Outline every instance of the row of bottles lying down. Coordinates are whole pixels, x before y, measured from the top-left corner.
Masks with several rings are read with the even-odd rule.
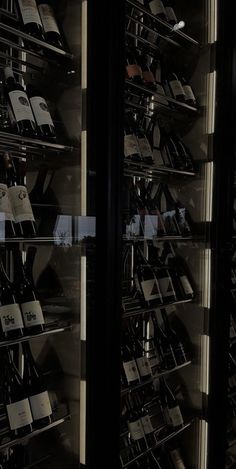
[[[176,9],[174,8],[173,1],[165,0],[140,0],[139,3],[147,9],[151,13],[155,16],[167,22],[171,25],[174,25],[178,23],[178,20],[176,14]],[[156,23],[146,15],[133,8],[128,4],[127,7],[129,13],[133,10],[138,17],[139,15],[139,19],[143,18],[143,23],[147,23],[151,29],[151,25]],[[128,28],[129,30],[129,24],[127,24]],[[158,25],[154,26],[158,28]],[[142,25],[139,27],[142,28]]]
[[[168,317],[167,310],[170,314],[170,309],[163,308],[145,315],[144,318],[133,318],[125,321],[124,325],[121,350],[122,364],[121,374],[122,384],[124,388],[135,386],[143,382],[148,381],[157,374],[166,371],[171,370],[188,362],[190,358],[190,354],[189,345],[184,345],[182,339],[170,323]]]
[[[179,199],[177,193],[173,194],[168,186],[164,183],[160,183],[142,179],[136,179],[135,183],[132,178],[126,178],[123,187],[123,234],[129,237],[141,236],[147,239],[151,239],[156,236],[160,237],[173,236],[189,237],[193,234],[196,227],[189,212]]]
[[[174,467],[178,467],[175,458],[176,454],[172,455],[170,450],[178,451],[174,440],[169,446],[170,454],[168,454],[168,445],[164,452],[158,448],[156,451],[155,446],[165,437],[183,428],[184,424],[183,412],[175,395],[165,379],[162,377],[154,380],[152,384],[128,394],[122,396],[121,415],[121,460],[124,465],[130,462],[152,448],[154,452],[153,454],[159,462],[161,468],[165,469]],[[167,461],[170,455],[169,465],[163,466],[164,453]],[[145,467],[141,458],[137,467]],[[171,461],[172,457],[175,460]],[[181,458],[179,453],[179,460]]]
[[[123,297],[133,298],[138,301],[138,304],[144,308],[148,308],[157,307],[163,304],[177,301],[193,299],[195,295],[192,276],[183,258],[175,252],[171,242],[165,242],[161,253],[159,256],[159,250],[154,243],[149,242],[147,246],[148,252],[148,259],[144,254],[138,243],[135,242],[127,246],[124,252],[124,257],[123,261],[125,277],[123,284]]]
[[[61,29],[58,25],[58,21],[56,17],[56,3],[52,0],[14,0],[14,9],[18,16],[20,28],[26,33],[42,41],[44,41],[56,47],[61,48],[65,48],[65,40]],[[41,49],[41,47],[24,39],[24,46],[37,51]]]
[[[8,436],[12,439],[24,436],[30,433],[35,429],[49,425],[52,421],[52,409],[48,392],[45,385],[42,373],[37,366],[33,356],[28,341],[21,344],[23,356],[23,371],[20,373],[16,365],[18,353],[17,346],[13,348],[7,347],[2,349],[0,354],[1,366],[1,399],[4,406],[9,428]]]
[[[143,163],[149,165],[164,166],[184,171],[194,171],[194,165],[193,158],[189,149],[178,135],[171,128],[166,126],[159,117],[159,120],[155,116],[152,118],[147,118],[145,115],[129,110],[125,113],[124,132],[124,162]]]

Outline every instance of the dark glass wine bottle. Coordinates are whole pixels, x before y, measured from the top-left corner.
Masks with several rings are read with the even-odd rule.
[[[178,365],[177,364],[172,345],[169,340],[164,331],[160,326],[157,320],[157,318],[155,312],[151,313],[154,330],[154,340],[161,359],[161,368],[165,370],[169,370],[174,368]]]
[[[191,86],[188,82],[185,77],[183,77],[181,78],[181,82],[185,95],[185,102],[191,106],[196,107],[196,98],[194,94]]]
[[[149,165],[153,165],[154,163],[153,155],[151,147],[146,135],[145,130],[145,118],[143,117],[136,126],[136,134],[138,142],[139,148],[141,154],[141,158],[144,163]]]
[[[169,242],[165,242],[165,245],[161,256],[164,263],[168,265],[170,274],[171,274],[178,301],[179,300],[186,299],[190,299],[194,298],[194,291],[191,284],[185,265],[182,258],[178,255],[177,257],[172,247]]]
[[[17,286],[19,296],[19,300],[22,312],[25,328],[28,334],[35,334],[43,332],[45,329],[45,322],[41,306],[39,301],[37,295],[36,291],[34,287],[30,282],[26,275],[22,260],[22,255],[20,251],[14,251],[14,281]]]
[[[168,82],[172,97],[178,101],[185,102],[185,93],[182,85],[176,73],[171,72],[168,77]]]
[[[28,34],[37,38],[38,39],[43,41],[44,39],[43,29],[42,24],[38,10],[37,5],[35,0],[17,0],[16,3],[17,4],[20,15],[24,29],[24,31]]]
[[[187,356],[182,342],[177,335],[176,331],[170,325],[166,310],[163,308],[161,308],[161,313],[164,325],[164,330],[169,341],[172,347],[176,362],[178,366],[183,364],[187,362]]]
[[[162,376],[160,379],[160,397],[163,408],[165,412],[166,418],[166,423],[171,426],[176,430],[180,429],[183,425],[184,423],[181,411],[177,401],[174,395],[167,384],[164,378]]]
[[[155,80],[153,73],[150,68],[149,64],[148,63],[148,56],[144,55],[139,56],[139,64],[141,68],[144,85],[147,88],[153,91],[156,91],[156,87]]]
[[[23,324],[22,316],[19,304],[18,304],[13,285],[9,279],[4,268],[2,259],[0,259],[0,284],[1,288],[0,301],[0,311],[1,331],[1,335],[2,339],[9,340],[20,338],[23,336],[24,325]]]
[[[139,410],[136,408],[135,403],[130,393],[127,397],[127,401],[128,415],[127,414],[128,426],[131,440],[134,442],[137,449],[137,454],[143,453],[148,448],[143,427]]]
[[[31,106],[37,126],[38,134],[41,138],[47,140],[53,140],[56,138],[55,129],[49,109],[47,104],[41,93],[32,85],[27,85],[26,88],[27,93]]]
[[[175,11],[174,11],[173,7],[172,2],[169,1],[171,0],[163,0],[163,3],[165,7],[165,10],[167,18],[168,23],[169,23],[174,26],[178,22]]]
[[[124,153],[125,159],[128,159],[132,161],[136,161],[138,162],[142,161],[141,153],[140,150],[135,130],[135,123],[132,115],[129,111],[129,113],[125,113],[124,130]]]
[[[8,192],[7,182],[7,178],[5,164],[3,154],[0,157],[0,239],[3,240],[14,237],[16,234],[14,224],[14,219],[11,205]]]
[[[26,276],[28,279],[31,285],[35,288],[35,285],[33,275],[33,266],[35,258],[37,252],[37,248],[34,246],[29,246],[27,250],[26,259],[24,266],[24,269]]]
[[[3,355],[2,366],[4,367],[2,385],[2,395],[9,423],[11,434],[17,437],[22,437],[32,432],[32,424],[33,420],[28,397],[19,373],[12,359],[11,353],[11,349],[7,347],[2,353]]]
[[[175,302],[177,299],[173,284],[172,279],[167,267],[161,261],[158,255],[158,250],[153,244],[149,244],[148,248],[149,256],[149,260],[156,275],[158,279],[158,281],[162,295],[163,301],[164,303],[168,303]]]
[[[140,66],[138,62],[135,50],[130,47],[126,49],[126,70],[127,78],[137,84],[141,85],[143,84],[142,71]]]
[[[144,256],[142,252],[137,243],[134,243],[134,277],[136,288],[140,295],[141,300],[144,306],[152,307],[153,306],[157,306],[163,303],[163,302],[158,281],[150,265]]]
[[[162,201],[164,198],[165,202],[165,206],[166,207],[161,210],[165,225],[167,234],[170,236],[180,236],[181,234],[177,221],[175,203],[169,191],[167,186],[163,183],[162,184],[162,192],[163,196]]]
[[[55,13],[51,3],[50,0],[38,0],[38,7],[43,27],[45,36],[47,42],[59,48],[63,48],[63,41],[62,36],[59,29],[55,15]]]
[[[147,443],[149,447],[151,447],[155,445],[156,441],[154,434],[154,428],[148,411],[145,407],[140,394],[139,392],[136,392],[132,394],[133,399],[136,408],[139,412],[140,417],[144,432]]]
[[[52,420],[52,410],[49,397],[48,392],[43,381],[43,377],[36,364],[31,351],[30,346],[28,342],[23,342],[22,346],[24,358],[24,362],[23,381],[26,392],[29,398],[30,405],[33,419],[33,427],[38,428],[49,425]]]
[[[22,158],[15,163],[8,152],[4,154],[4,159],[7,176],[7,182],[9,195],[15,222],[15,229],[18,236],[23,237],[31,237],[36,236],[36,228],[35,221],[26,186],[24,181],[25,179],[25,162]],[[17,163],[17,171],[15,166]]]
[[[145,380],[150,379],[151,375],[152,377],[152,372],[149,360],[145,351],[145,349],[142,342],[143,340],[143,331],[139,329],[139,336],[137,336],[137,332],[132,321],[130,320],[129,322],[128,329],[132,346],[134,357],[136,361],[139,373],[141,380]]]
[[[166,21],[167,19],[165,8],[163,3],[162,0],[145,0],[145,6],[148,7],[153,15],[156,16],[161,19]]]
[[[191,231],[190,226],[191,222],[190,220],[190,216],[187,210],[179,200],[174,200],[174,199],[167,185],[163,183],[163,191],[168,202],[169,206],[172,205],[175,210],[175,220],[177,224],[179,232],[183,237],[190,237],[191,235]]]
[[[127,334],[124,333],[123,336],[121,348],[121,356],[122,366],[124,370],[125,376],[124,376],[127,385],[135,385],[139,383],[140,381],[140,377],[135,359],[130,343],[130,339]]]
[[[150,181],[147,188],[147,208],[154,226],[156,225],[156,236],[163,236],[166,234],[166,230],[163,218],[160,211],[160,205],[161,207],[160,199],[162,194],[161,192],[161,188],[160,184],[157,184],[152,181]],[[163,300],[164,302],[164,297]]]
[[[4,69],[5,81],[5,94],[6,98],[12,118],[13,122],[13,126],[16,126],[17,132],[22,135],[28,137],[36,137],[37,135],[36,125],[28,97],[22,85],[16,81],[12,70],[9,66]]]

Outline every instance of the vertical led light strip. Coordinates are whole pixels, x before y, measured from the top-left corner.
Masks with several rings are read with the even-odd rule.
[[[205,201],[206,199],[205,214],[205,221],[208,222],[212,222],[212,216],[213,188],[213,177],[214,167],[213,162],[207,162],[205,166],[205,177],[206,185],[205,190],[206,196]]]
[[[215,127],[215,114],[216,92],[216,71],[211,71],[213,72],[208,73],[207,78],[207,108],[206,129],[206,133],[210,135],[214,133]]]
[[[204,334],[202,335],[201,336],[201,373],[200,386],[201,392],[207,395],[209,394],[209,363],[210,343],[210,338],[208,335]]]
[[[199,456],[198,469],[207,469],[208,443],[208,423],[204,420],[200,420],[199,425]]]
[[[211,249],[207,248],[203,250],[203,255],[202,276],[203,280],[202,291],[203,296],[202,297],[202,303],[203,307],[210,309],[211,305]]]
[[[218,33],[218,0],[208,0],[207,2],[208,10],[207,14],[208,16],[208,43],[211,44],[215,43],[217,41]]]
[[[81,65],[82,107],[86,102],[85,98],[87,90],[87,0],[82,0],[82,10],[81,14],[82,18],[81,31]],[[85,217],[87,214],[87,132],[84,128],[86,123],[82,121],[81,142],[81,215]],[[82,375],[80,382],[80,463],[86,466],[86,395],[87,391],[86,382],[86,377]],[[87,310],[86,301],[86,284],[87,280],[86,269],[86,256],[81,256],[81,288],[80,286],[81,296],[80,300],[81,322],[81,344],[86,341],[86,308]],[[82,109],[82,115],[86,116],[86,109]],[[80,359],[85,361],[86,357],[82,355]],[[86,347],[81,347],[85,354]],[[82,368],[85,368],[82,363]]]

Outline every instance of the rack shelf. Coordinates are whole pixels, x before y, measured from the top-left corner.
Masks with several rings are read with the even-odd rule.
[[[141,241],[184,241],[194,241],[194,237],[190,236],[186,237],[180,236],[174,236],[164,235],[159,237],[155,236],[151,237],[137,236],[129,236],[123,235],[123,241],[130,242]]]
[[[155,33],[159,35],[163,38],[170,42],[180,45],[184,42],[186,44],[195,46],[200,47],[200,43],[196,40],[180,30],[175,30],[172,25],[165,21],[155,16],[148,10],[135,0],[126,0],[127,4],[133,6],[137,10],[144,14],[150,18],[156,23],[157,29]],[[163,34],[159,34],[158,30],[158,26],[162,28]]]
[[[26,154],[28,150],[37,150],[41,152],[43,151],[41,150],[55,152],[72,152],[75,148],[72,146],[61,144],[55,142],[51,142],[45,141],[35,138],[26,137],[16,134],[9,132],[0,131],[0,146],[4,145],[8,150],[12,148],[16,150],[17,149],[22,151]]]
[[[18,343],[22,343],[22,342],[34,340],[40,337],[49,335],[54,334],[54,335],[63,332],[72,330],[72,325],[68,323],[63,325],[64,324],[59,324],[55,326],[55,322],[50,324],[50,323],[46,325],[46,330],[43,332],[33,335],[26,335],[18,339],[0,341],[0,348],[3,347],[10,346]]]
[[[71,419],[71,418],[70,414],[66,415],[66,416],[56,420],[50,424],[40,429],[35,430],[23,437],[16,438],[0,445],[0,451],[15,446],[16,444],[20,444],[25,442],[34,437],[42,433],[58,426]]]
[[[136,303],[136,306],[134,301],[131,297],[130,305],[130,309],[127,308],[128,304],[125,307],[125,300],[124,298],[123,305],[123,312],[122,317],[123,319],[138,315],[141,315],[146,313],[151,312],[156,309],[154,307],[146,308],[141,308],[139,302]],[[165,304],[162,305],[163,308],[168,306],[181,304],[188,303],[192,302],[194,300],[190,299],[184,299],[178,301],[172,302]]]
[[[121,394],[123,395],[139,389],[144,387],[150,384],[152,384],[153,380],[162,376],[170,374],[188,366],[193,362],[190,361],[188,361],[172,369],[163,371],[164,372],[157,373],[151,378],[150,379],[139,383],[139,384],[132,386],[130,386],[121,390]]]
[[[193,420],[186,424],[180,429],[177,431],[171,433],[157,442],[157,444],[149,448],[145,451],[136,457],[124,464],[122,466],[123,469],[130,466],[130,465],[139,460],[147,454],[154,450],[160,446],[164,445],[167,442],[180,434],[192,425],[193,421]]]
[[[194,177],[198,174],[196,172],[179,170],[177,169],[164,166],[157,166],[153,165],[153,166],[140,162],[135,162],[124,160],[124,174],[127,176],[136,176],[148,178],[156,178],[154,177],[160,178],[161,175],[175,175],[181,177]]]

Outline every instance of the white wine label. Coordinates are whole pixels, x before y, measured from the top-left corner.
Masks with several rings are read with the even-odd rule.
[[[0,183],[0,213],[2,217],[6,220],[13,220],[13,215],[11,206],[8,194],[8,190],[7,185],[3,184]]]
[[[45,322],[41,306],[39,301],[29,301],[31,302],[26,302],[21,304],[21,307],[23,315],[24,323],[26,327],[32,327],[32,326],[44,324]]]
[[[28,220],[35,221],[34,216],[33,214],[31,205],[28,194],[26,186],[22,186],[18,185],[20,186],[13,186],[9,188],[9,195],[13,212],[15,222],[20,222]]]
[[[163,86],[161,84],[157,84],[156,87],[156,92],[163,96],[163,98],[160,96],[158,96],[156,97],[157,101],[157,107],[159,103],[163,105],[168,106],[169,104],[166,98],[164,97],[166,96]]]
[[[137,366],[135,360],[132,360],[128,362],[123,362],[123,365],[125,373],[128,383],[132,383],[134,381],[139,380],[139,374]]]
[[[165,9],[167,17],[167,20],[170,21],[174,21],[175,23],[179,22],[177,20],[177,18],[174,11],[172,7],[168,6],[166,6]]]
[[[59,34],[60,34],[56,20],[54,14],[53,10],[50,5],[49,6],[46,2],[45,4],[40,4],[38,8],[39,8],[39,10],[43,26],[46,33],[49,32],[55,32]]]
[[[33,23],[34,23],[38,24],[42,26],[42,25],[35,0],[18,0],[18,2],[23,21],[24,24]]]
[[[182,459],[178,450],[179,449],[174,449],[176,450],[170,450],[171,457],[174,467],[174,469],[186,469],[186,467]]]
[[[161,0],[152,0],[149,4],[150,9],[153,15],[165,14],[165,9],[163,4]]]
[[[192,90],[191,86],[187,85],[183,85],[184,92],[186,96],[186,99],[189,99],[195,101],[195,97]]]
[[[30,98],[30,101],[33,112],[36,122],[38,126],[45,125],[45,124],[54,126],[51,116],[49,112],[47,104],[44,98],[35,96],[35,97]]]
[[[143,356],[144,357],[140,357],[136,359],[139,372],[141,377],[144,377],[152,374],[152,373],[149,361],[147,357]]]
[[[11,103],[14,114],[15,120],[18,122],[24,120],[31,120],[29,121],[35,122],[28,98],[25,92],[23,91],[16,90],[14,91],[10,91],[8,95]]]
[[[147,301],[159,298],[161,298],[159,286],[157,281],[154,277],[153,279],[147,280],[145,280],[141,282],[141,286],[144,296],[145,300]]]
[[[144,432],[142,424],[140,419],[136,420],[138,421],[132,422],[128,422],[128,425],[131,437],[134,440],[138,440],[142,438],[144,438]]]
[[[163,278],[158,278],[158,280],[161,292],[163,297],[171,297],[175,296],[175,294],[171,278],[169,277],[161,277]]]
[[[24,327],[21,313],[19,305],[16,303],[14,304],[0,306],[0,316],[1,324],[3,332],[6,332]]]
[[[154,430],[151,420],[149,415],[145,415],[147,416],[141,417],[141,420],[143,428],[145,434],[149,434],[153,432]]]
[[[34,420],[38,420],[42,418],[50,416],[52,414],[52,410],[49,398],[48,391],[43,392],[33,396],[30,396],[29,398],[32,414]]]
[[[145,135],[144,137],[140,138],[138,138],[138,143],[141,154],[143,158],[150,157],[152,158],[153,156],[152,152],[151,147]]]
[[[193,293],[193,291],[189,281],[186,275],[182,275],[184,276],[180,276],[180,280],[184,290],[185,294],[188,295],[190,294],[191,296]]]
[[[184,91],[182,86],[179,80],[172,80],[168,82],[170,83],[169,84],[174,97],[176,98],[176,97],[180,95],[184,95]]]
[[[8,405],[7,404],[6,408],[8,416],[10,427],[13,431],[27,425],[30,425],[33,421],[28,398]]]
[[[124,136],[124,153],[125,157],[128,157],[134,155],[132,154],[137,154],[141,157],[140,153],[138,141],[135,135],[131,134],[129,134]]]
[[[168,409],[170,418],[173,426],[176,427],[184,424],[183,419],[179,406],[178,405],[175,407],[170,409],[170,408]]]

